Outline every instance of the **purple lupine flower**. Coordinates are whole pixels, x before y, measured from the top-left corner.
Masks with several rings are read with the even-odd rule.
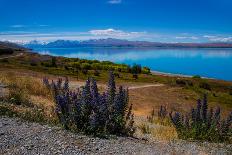
[[[221,112],[220,107],[217,107],[214,115],[214,119],[217,123],[220,119],[220,110]]]
[[[191,111],[192,122],[195,123],[196,123],[196,111],[193,107]]]
[[[116,91],[115,81],[114,76],[112,71],[111,70],[109,74],[108,87],[108,93],[107,91],[108,95],[108,100],[110,101],[108,101],[110,105],[110,107],[113,103]]]
[[[62,78],[58,78],[56,85],[57,89],[61,90],[62,82]]]
[[[210,128],[212,124],[213,113],[213,109],[211,107],[209,113],[208,111],[207,120],[207,127]]]
[[[44,77],[43,79],[43,83],[46,87],[50,89],[51,87],[49,83],[49,81],[47,77]]]
[[[196,121],[198,121],[196,122],[201,121],[201,110],[202,106],[201,101],[199,98],[197,101],[196,117]]]
[[[204,95],[202,107],[202,118],[204,122],[207,122],[207,113],[208,107],[207,96],[205,93]]]
[[[167,115],[167,111],[166,107],[161,105],[159,110],[158,113],[158,117],[162,119],[164,119]]]
[[[187,116],[186,115],[185,120],[184,124],[185,122],[185,126],[188,130],[190,128],[189,117]]]
[[[174,125],[176,126],[177,130],[179,130],[181,126],[181,116],[179,112],[175,112],[174,117],[171,112],[169,115],[171,120]]]
[[[97,110],[99,102],[99,96],[97,84],[95,79],[90,80],[92,81],[91,90],[91,94],[92,100],[91,101],[91,105],[95,111]]]
[[[69,89],[69,81],[67,76],[65,79],[65,80],[63,88],[63,89],[66,93]]]

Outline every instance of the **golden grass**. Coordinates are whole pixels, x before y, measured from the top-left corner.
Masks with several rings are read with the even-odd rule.
[[[140,134],[149,135],[153,138],[152,139],[164,141],[168,141],[173,140],[178,138],[178,136],[176,130],[173,126],[165,126],[157,124],[155,124],[147,122],[144,122],[138,125],[138,129],[140,130]]]
[[[171,140],[177,139],[178,137],[176,130],[168,119],[169,118],[166,118],[163,120],[158,119],[158,117],[154,117],[153,121],[152,122],[147,119],[146,117],[136,116],[135,119],[135,125],[137,128],[135,135],[136,137],[145,139],[153,141],[154,140],[165,141],[167,142]]]
[[[39,120],[43,119],[50,120],[56,119],[56,117],[54,111],[54,103],[53,99],[52,92],[43,85],[42,80],[42,79],[30,76],[17,76],[15,73],[11,72],[3,72],[5,73],[0,73],[0,83],[5,83],[8,87],[8,94],[5,94],[5,100],[7,100],[7,102],[11,102],[14,104],[8,104],[10,111],[11,111],[19,115],[24,118],[32,119],[34,118]]]

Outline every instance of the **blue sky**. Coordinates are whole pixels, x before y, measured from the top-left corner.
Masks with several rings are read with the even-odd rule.
[[[232,42],[232,0],[0,0],[0,40],[7,40],[17,42],[26,42],[31,40],[48,41],[59,39],[80,40],[104,38],[115,38],[133,40],[142,40],[162,42]]]

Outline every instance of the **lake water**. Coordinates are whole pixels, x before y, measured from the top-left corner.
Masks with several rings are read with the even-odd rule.
[[[42,49],[33,49],[37,52],[41,54],[47,54],[57,56],[62,56],[74,58],[78,58],[104,60],[112,61],[112,62],[129,64],[130,65],[134,63],[140,64],[143,66],[147,66],[151,68],[151,70],[168,73],[188,75],[199,75],[205,77],[227,80],[232,82],[232,49],[158,49],[150,49],[116,48],[54,48],[50,48],[46,49],[44,48]]]

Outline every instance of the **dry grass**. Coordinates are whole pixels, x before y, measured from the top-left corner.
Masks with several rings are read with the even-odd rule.
[[[130,101],[132,104],[133,102],[135,115],[140,116],[147,116],[151,111],[153,107],[157,112],[161,105],[162,105],[166,106],[168,110],[176,110],[185,111],[195,105],[196,101],[197,100],[199,96],[197,94],[190,91],[184,90],[183,89],[179,87],[161,86],[159,87],[152,87],[144,88],[140,89],[130,90]]]
[[[36,119],[35,121],[44,120],[49,120],[54,121],[56,118],[54,111],[54,104],[52,94],[52,92],[44,86],[41,79],[29,76],[19,76],[14,73],[10,72],[3,72],[5,73],[0,73],[0,83],[5,83],[8,87],[8,92],[5,96],[5,101],[13,103],[11,104],[7,104],[4,106],[8,106],[9,110],[14,113],[23,118],[27,118],[27,120],[31,120]]]
[[[165,126],[151,123],[147,122],[144,122],[138,125],[139,132],[138,130],[138,132],[143,135],[150,135],[151,137],[151,139],[162,141],[168,141],[173,140],[178,138],[178,136],[176,130],[173,126]]]

